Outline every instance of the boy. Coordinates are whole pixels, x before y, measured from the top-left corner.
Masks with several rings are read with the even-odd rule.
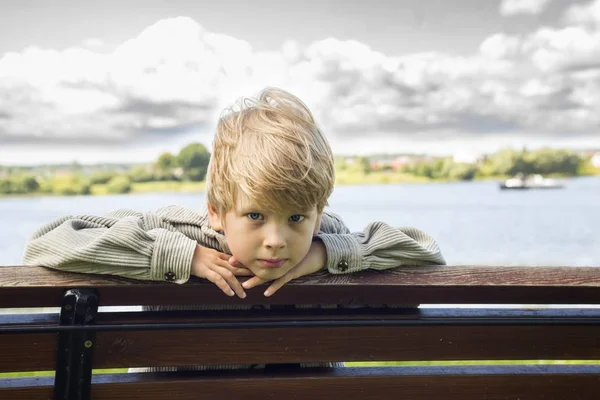
[[[40,227],[25,248],[24,263],[46,266],[67,271],[118,275],[131,278],[185,283],[191,274],[209,280],[230,296],[246,297],[245,290],[266,282],[272,282],[263,294],[270,296],[290,280],[326,268],[332,274],[350,273],[370,268],[380,270],[405,265],[445,263],[434,239],[414,228],[396,229],[382,222],[370,223],[363,232],[351,233],[338,216],[324,210],[334,185],[334,165],[331,149],[309,110],[300,99],[282,90],[272,88],[263,90],[256,99],[242,99],[219,119],[207,176],[206,194],[207,206],[199,213],[177,206],[168,206],[152,214],[120,209],[103,217],[89,216],[63,217]],[[235,276],[252,276],[242,286]]]

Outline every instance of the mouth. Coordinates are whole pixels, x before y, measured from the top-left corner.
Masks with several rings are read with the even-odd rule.
[[[258,260],[264,267],[269,268],[278,268],[282,266],[288,260],[286,259],[260,259]]]

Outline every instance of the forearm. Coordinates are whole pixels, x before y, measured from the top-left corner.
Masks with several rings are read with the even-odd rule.
[[[107,218],[91,217],[71,218],[67,217],[54,221],[39,229],[26,246],[23,260],[25,264],[40,265],[71,272],[118,275],[124,277],[145,280],[172,280],[178,283],[182,283],[188,280],[194,250],[197,243],[178,232],[161,229],[144,230],[142,220],[133,216],[117,220]]]
[[[327,250],[327,268],[330,273],[337,274],[351,273],[367,269],[383,270],[405,265],[445,264],[445,261],[435,241],[430,236],[415,228],[404,228],[400,229],[392,227],[382,222],[375,222],[370,224],[361,232],[339,234],[337,233],[329,234],[323,233],[319,235]]]

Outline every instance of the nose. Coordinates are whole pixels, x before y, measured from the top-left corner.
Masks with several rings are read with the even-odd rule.
[[[268,248],[277,250],[286,247],[285,229],[277,224],[269,224],[266,228],[264,239],[264,245]]]

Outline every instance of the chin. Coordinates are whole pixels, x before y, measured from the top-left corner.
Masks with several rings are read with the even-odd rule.
[[[262,268],[256,271],[252,271],[255,275],[264,280],[274,280],[279,278],[283,276],[288,272],[290,268],[288,268],[282,269],[284,268],[272,269]]]

